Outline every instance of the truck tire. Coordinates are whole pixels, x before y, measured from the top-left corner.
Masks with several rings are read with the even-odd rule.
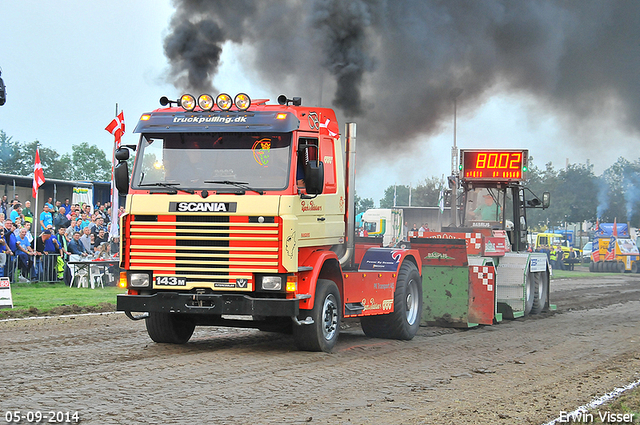
[[[333,281],[324,279],[319,279],[317,283],[315,296],[314,307],[310,310],[300,310],[300,316],[303,320],[308,317],[312,317],[314,324],[294,325],[293,330],[294,341],[299,350],[308,351],[318,351],[331,352],[337,342],[341,317],[342,306],[338,288]]]
[[[590,272],[594,272],[594,262],[590,262],[589,265],[589,270]]]
[[[147,331],[150,338],[157,343],[161,343],[184,344],[189,340],[193,333],[196,325],[191,321],[185,318],[169,313],[150,312],[148,317],[145,319]]]
[[[617,268],[617,270],[616,271],[620,273],[624,273],[626,268],[624,263],[622,262],[618,262],[616,266]]]
[[[416,334],[419,328],[422,312],[422,282],[417,267],[409,261],[405,261],[400,268],[396,284],[396,288],[394,294],[394,310],[391,314],[368,316],[361,317],[361,325],[364,332],[367,336],[377,338],[384,338],[404,340],[411,340]]]
[[[636,273],[640,272],[640,268],[638,266],[638,262],[636,261],[632,263],[631,271],[632,273]]]
[[[534,304],[535,282],[534,277],[535,273],[529,272],[526,276],[526,282],[524,290],[525,306],[525,310],[524,312],[525,316],[530,314]]]
[[[538,314],[542,312],[547,303],[548,295],[548,288],[546,276],[546,273],[540,272],[533,273],[534,288],[533,302],[531,314]]]

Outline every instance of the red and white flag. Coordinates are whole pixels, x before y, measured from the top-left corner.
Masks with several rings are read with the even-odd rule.
[[[45,183],[45,179],[42,165],[40,161],[39,153],[39,149],[37,147],[36,151],[35,160],[34,173],[32,193],[32,197],[35,199],[37,195],[38,188]]]
[[[125,131],[125,124],[123,112],[122,110],[117,116],[117,117],[113,119],[105,129],[109,132],[115,136],[116,149],[120,147],[121,142],[121,138]]]

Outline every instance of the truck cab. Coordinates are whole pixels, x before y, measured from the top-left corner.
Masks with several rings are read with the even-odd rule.
[[[117,308],[134,320],[145,319],[150,338],[157,342],[185,343],[197,325],[252,327],[293,332],[296,345],[303,350],[330,351],[336,342],[341,317],[367,317],[362,326],[371,335],[411,339],[417,330],[422,297],[418,283],[420,268],[413,252],[361,249],[356,259],[354,253],[353,178],[355,174],[355,124],[347,124],[348,134],[343,145],[335,115],[332,109],[302,106],[300,98],[279,97],[276,105],[240,93],[233,99],[227,95],[182,96],[177,102],[161,98],[162,108],[142,115],[134,131],[141,134],[138,145],[125,147],[116,152],[115,180],[119,191],[127,194],[126,212],[121,219],[121,285],[129,290],[117,298]],[[137,152],[130,179],[126,160],[133,149]],[[380,332],[380,328],[387,319],[396,321],[392,332]],[[395,305],[394,294],[401,288],[403,302]],[[348,139],[353,149],[344,154]]]

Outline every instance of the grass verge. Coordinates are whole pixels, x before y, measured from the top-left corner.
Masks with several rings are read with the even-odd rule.
[[[52,283],[38,282],[34,283],[15,283],[11,285],[14,308],[6,308],[0,309],[0,319],[26,317],[30,316],[70,314],[93,312],[115,311],[116,295],[120,293],[125,293],[123,289],[115,287],[95,288],[97,289],[69,287],[62,282]]]

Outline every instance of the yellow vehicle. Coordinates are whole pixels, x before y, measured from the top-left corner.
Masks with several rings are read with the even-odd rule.
[[[610,237],[602,237],[594,239],[592,243],[591,262],[589,268],[591,272],[625,272],[640,273],[640,254],[636,244],[631,238],[621,238],[614,236]]]
[[[536,236],[535,249],[537,250],[540,248],[547,247],[551,248],[560,245],[563,252],[563,262],[565,265],[569,265],[569,255],[571,248],[569,245],[569,241],[562,234],[554,233],[538,233]],[[574,247],[574,251],[576,255],[575,263],[580,263],[582,255],[582,250]]]

